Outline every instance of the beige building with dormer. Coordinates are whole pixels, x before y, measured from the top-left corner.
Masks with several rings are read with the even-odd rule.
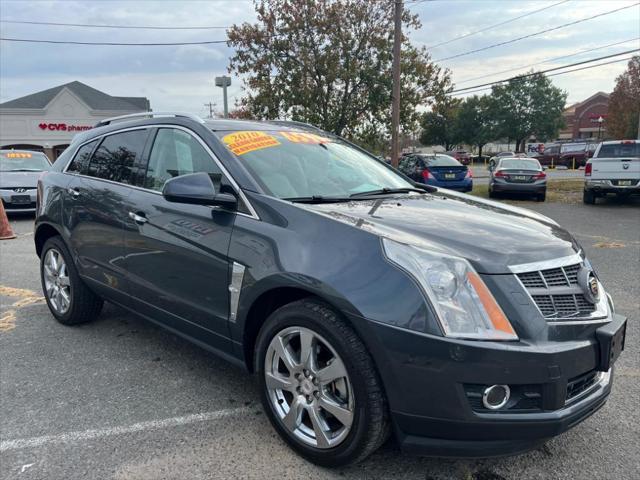
[[[99,121],[106,118],[151,110],[149,100],[145,97],[119,97],[109,95],[80,82],[75,81],[0,104],[0,149],[23,149],[43,151],[51,160],[55,160],[70,143],[74,135],[82,131],[90,129]]]

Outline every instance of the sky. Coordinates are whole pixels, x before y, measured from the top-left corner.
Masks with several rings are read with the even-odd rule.
[[[469,87],[506,78],[530,70],[533,63],[536,69],[546,69],[625,51],[640,47],[640,6],[636,0],[408,0],[405,6],[421,18],[422,28],[408,33],[413,43],[428,47],[433,59],[451,71],[456,88]],[[225,74],[231,51],[225,44],[151,47],[129,46],[94,46],[18,43],[2,41],[0,45],[0,103],[5,101],[75,80],[80,81],[109,94],[120,96],[147,96],[156,111],[186,111],[204,116],[209,112],[204,103],[213,102],[219,112],[222,107],[222,91],[214,85],[214,76]],[[141,42],[177,42],[225,40],[225,30],[220,28],[180,30],[116,29],[5,23],[9,21],[21,21],[178,27],[207,26],[223,27],[244,22],[254,22],[256,17],[251,0],[162,1],[158,0],[115,1],[105,0],[0,0],[0,37],[82,41]],[[568,104],[580,102],[598,91],[611,92],[615,84],[615,78],[625,70],[627,62],[617,62],[602,67],[551,77],[554,84],[568,92]],[[626,6],[630,8],[536,36],[452,59],[446,58],[531,34]],[[231,103],[242,96],[242,80],[234,77],[229,92]],[[495,25],[532,12],[536,12],[503,25]],[[449,44],[435,46],[453,39]],[[598,48],[578,55],[572,54]],[[625,55],[611,60],[629,57]]]

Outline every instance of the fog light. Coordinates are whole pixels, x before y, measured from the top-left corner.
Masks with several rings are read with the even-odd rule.
[[[510,397],[510,388],[506,385],[492,385],[484,390],[482,398],[483,404],[487,409],[494,410],[500,409],[506,405]]]

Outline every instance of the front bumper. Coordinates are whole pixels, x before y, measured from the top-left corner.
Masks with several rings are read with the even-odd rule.
[[[605,403],[612,387],[613,369],[601,375],[578,396],[568,397],[575,380],[596,371],[600,353],[596,338],[564,342],[525,343],[462,341],[423,334],[368,321],[365,337],[378,366],[389,401],[394,431],[402,448],[412,453],[431,456],[484,457],[514,454],[528,450],[571,428],[591,415]],[[535,387],[540,394],[540,404],[535,408],[527,410],[478,410],[469,397],[469,385],[510,385],[514,390]],[[625,323],[625,317],[614,315],[612,322]]]
[[[7,213],[18,213],[22,212],[27,213],[35,212],[36,208],[36,204],[37,190],[35,189],[30,189],[24,192],[15,192],[10,189],[0,189],[0,198],[3,203],[4,208]],[[29,202],[16,201],[17,198],[24,198],[29,196]]]

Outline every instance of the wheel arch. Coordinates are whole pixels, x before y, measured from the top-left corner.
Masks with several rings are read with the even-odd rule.
[[[261,327],[269,316],[279,308],[304,298],[311,298],[316,299],[326,304],[330,307],[355,329],[345,311],[355,312],[355,308],[345,299],[320,288],[311,288],[293,283],[288,283],[273,285],[273,279],[271,279],[269,288],[261,289],[244,302],[245,306],[239,311],[239,331],[237,336],[241,338],[242,353],[245,365],[250,372],[254,372],[254,352],[256,340]]]
[[[48,223],[40,223],[36,228],[34,235],[34,240],[36,252],[39,258],[41,254],[44,245],[48,239],[57,236],[62,236],[61,232],[57,228],[52,225]]]

